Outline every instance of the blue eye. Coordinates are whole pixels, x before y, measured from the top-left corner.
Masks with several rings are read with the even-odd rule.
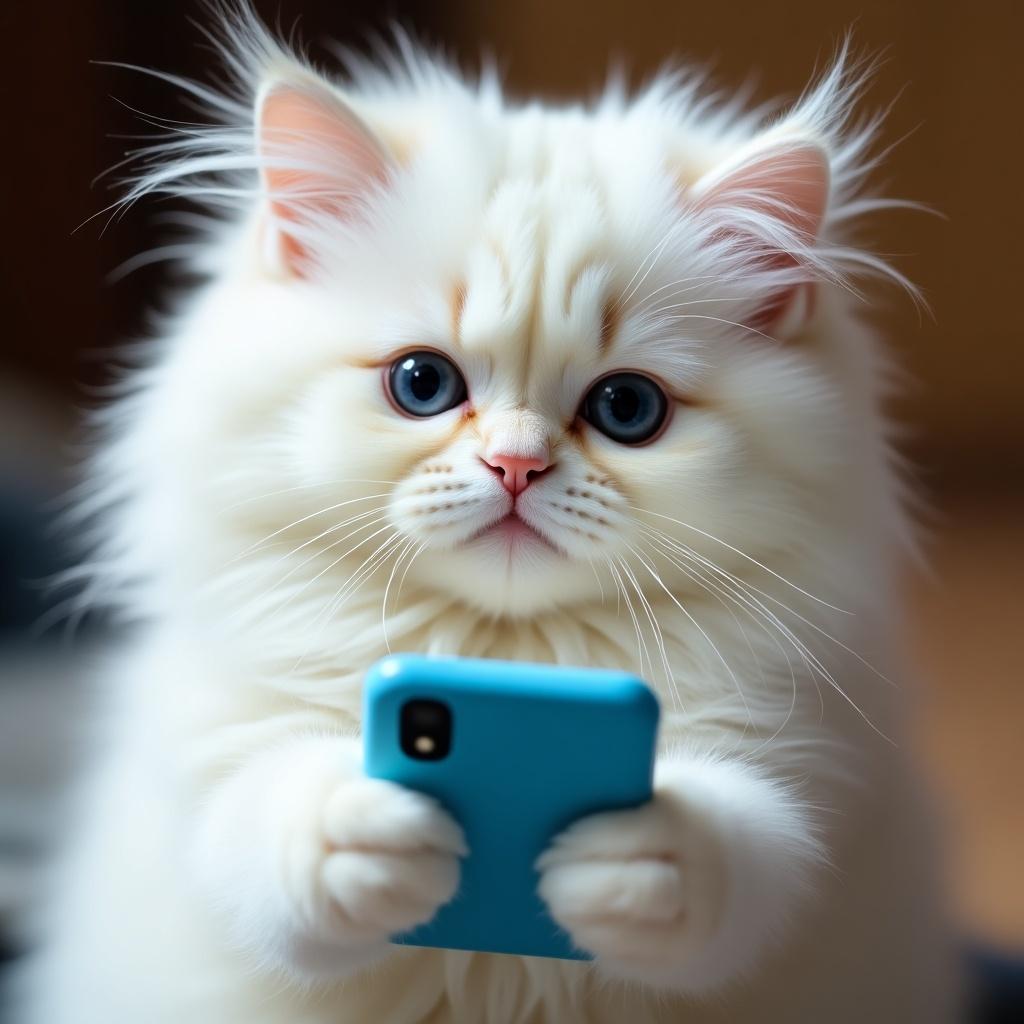
[[[415,351],[402,356],[393,363],[388,374],[388,382],[391,395],[397,405],[412,416],[423,417],[435,416],[459,405],[466,400],[467,394],[466,384],[461,374],[447,358],[433,351]]]
[[[653,380],[640,374],[624,372],[611,375],[597,382],[586,395],[581,410],[581,417],[614,441],[624,444],[636,445],[648,440],[656,434],[664,423],[669,407],[664,391]]]

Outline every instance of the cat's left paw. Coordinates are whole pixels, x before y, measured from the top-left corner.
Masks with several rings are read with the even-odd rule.
[[[724,878],[718,851],[700,822],[693,821],[679,804],[662,794],[641,808],[595,815],[581,820],[562,833],[538,861],[541,895],[555,920],[566,930],[579,948],[593,955],[602,969],[618,977],[671,986],[675,973],[705,947],[717,924],[723,901]]]

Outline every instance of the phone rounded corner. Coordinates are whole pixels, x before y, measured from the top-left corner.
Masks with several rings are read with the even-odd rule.
[[[661,713],[661,703],[654,689],[640,678],[635,676],[628,676],[623,685],[626,698],[643,716],[650,718],[655,724],[659,721]]]
[[[375,662],[371,667],[364,678],[364,686],[367,692],[372,692],[379,695],[394,686],[400,685],[408,674],[410,656],[401,654],[389,654]]]

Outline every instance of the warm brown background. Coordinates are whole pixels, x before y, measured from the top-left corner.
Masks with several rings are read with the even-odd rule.
[[[610,55],[624,58],[639,80],[673,55],[710,64],[720,85],[737,86],[754,73],[759,98],[795,95],[851,26],[859,49],[885,56],[867,101],[879,107],[900,96],[887,123],[885,143],[902,140],[887,162],[888,192],[929,203],[946,217],[896,213],[871,228],[873,243],[921,286],[934,314],[922,316],[901,294],[887,293],[892,344],[911,380],[899,411],[908,428],[907,445],[935,507],[937,586],[913,581],[914,635],[929,679],[921,738],[954,827],[959,900],[970,929],[1024,947],[1024,816],[1022,812],[1024,697],[1020,634],[1024,569],[1024,459],[1024,332],[1021,327],[1021,194],[1024,6],[1011,0],[860,2],[719,2],[560,0],[396,2],[384,6],[367,0],[283,0],[256,4],[266,17],[288,26],[301,14],[300,34],[313,43],[330,36],[357,43],[393,15],[471,64],[485,45],[497,56],[514,91],[575,96],[600,84]],[[189,118],[167,85],[126,72],[89,64],[90,59],[122,60],[201,76],[209,60],[187,16],[204,17],[199,3],[141,3],[124,0],[5,4],[0,25],[5,45],[3,190],[5,335],[0,351],[0,403],[32,402],[34,422],[67,420],[85,385],[105,380],[108,370],[102,352],[115,341],[143,329],[145,308],[160,302],[161,269],[145,270],[112,287],[104,282],[112,268],[159,237],[152,203],[100,234],[100,220],[71,232],[111,198],[88,181],[118,159],[127,144],[108,135],[147,129],[110,95],[146,112]],[[31,439],[6,433],[17,446]]]

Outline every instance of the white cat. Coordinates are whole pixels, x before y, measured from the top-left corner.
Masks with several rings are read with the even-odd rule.
[[[663,76],[632,99],[613,87],[591,107],[511,103],[490,76],[473,85],[399,40],[396,55],[337,83],[276,43],[240,8],[223,24],[224,52],[239,88],[229,97],[173,79],[216,113],[220,127],[175,126],[128,197],[161,190],[236,208],[197,249],[206,281],[181,307],[110,415],[91,506],[103,526],[96,580],[138,622],[133,646],[110,671],[106,725],[51,908],[50,934],[32,968],[22,1020],[34,1024],[429,1024],[952,1021],[957,990],[926,815],[905,752],[895,575],[911,539],[879,403],[886,375],[858,282],[895,273],[848,242],[848,229],[886,204],[863,191],[875,121],[853,125],[850,111],[865,72],[842,57],[788,112],[769,120],[708,98],[695,78]],[[541,895],[593,964],[389,947],[388,935],[427,919],[456,891],[464,844],[458,825],[431,800],[360,774],[359,719],[361,676],[387,649],[627,668],[650,680],[664,705],[656,799],[647,807],[585,819],[556,840],[541,861]]]

